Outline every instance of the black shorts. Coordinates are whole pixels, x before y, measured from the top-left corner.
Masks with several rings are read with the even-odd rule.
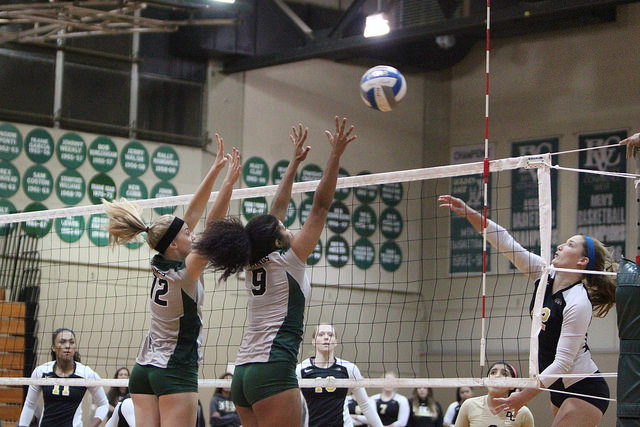
[[[609,388],[605,380],[601,377],[589,377],[581,380],[570,386],[565,388],[561,378],[556,381],[549,387],[550,390],[567,391],[565,392],[579,394],[584,396],[575,395],[563,393],[556,393],[551,391],[550,396],[551,401],[558,409],[567,398],[575,398],[583,400],[591,404],[600,410],[604,414],[608,407],[610,401],[597,398],[610,398]],[[586,396],[593,396],[596,398],[586,397]]]

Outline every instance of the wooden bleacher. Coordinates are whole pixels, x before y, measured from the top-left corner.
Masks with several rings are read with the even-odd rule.
[[[26,319],[26,304],[22,302],[11,302],[5,301],[4,288],[0,288],[0,377],[23,377],[24,370]],[[3,427],[16,426],[19,419],[23,401],[23,387],[0,386],[0,419]]]

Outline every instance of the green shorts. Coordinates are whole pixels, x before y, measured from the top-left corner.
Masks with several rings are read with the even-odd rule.
[[[289,362],[269,362],[265,363],[253,363],[237,366],[235,368],[231,386],[231,394],[233,402],[237,406],[248,407],[265,398],[283,391],[298,387],[298,383],[295,371],[296,365]]]
[[[149,394],[158,396],[190,392],[198,392],[198,367],[165,368],[161,368],[150,365],[140,365],[136,363],[130,374],[129,383],[129,392],[133,394]]]

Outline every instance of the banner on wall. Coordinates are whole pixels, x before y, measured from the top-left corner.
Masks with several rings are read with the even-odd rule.
[[[533,253],[540,254],[539,211],[537,169],[521,169],[512,170],[511,199],[511,234],[522,246]],[[554,137],[547,138],[526,140],[513,142],[511,153],[514,157],[544,154],[547,153],[557,153],[559,146],[559,137]],[[557,204],[558,172],[554,168],[551,172],[552,222],[552,244],[554,248],[557,243]]]
[[[61,135],[56,143],[49,129],[34,127],[28,130],[24,140],[18,127],[10,123],[0,123],[0,213],[48,209],[42,202],[49,199],[54,190],[63,206],[71,206],[81,203],[86,194],[92,204],[100,204],[102,198],[113,200],[118,193],[130,200],[145,199],[149,197],[148,187],[154,183],[150,197],[165,197],[177,195],[177,190],[169,181],[177,175],[180,164],[179,154],[171,145],[158,146],[150,157],[147,145],[137,141],[130,141],[120,150],[111,138],[97,135],[88,147],[83,136],[72,131]],[[86,229],[90,230],[89,239],[98,246],[104,245],[104,237],[99,229],[101,218],[91,216],[85,228],[85,217],[57,218],[55,224],[57,233],[62,241],[70,243],[79,239]],[[49,231],[52,221],[30,221],[21,225],[28,233],[41,237]],[[33,202],[22,210],[10,201],[20,189]],[[87,160],[98,173],[92,177],[85,176],[78,168]],[[21,172],[12,162],[24,155],[33,163]],[[119,160],[126,176],[121,184],[116,182],[120,174],[112,171]],[[153,209],[160,214],[171,213],[175,210],[174,206]],[[146,179],[142,177],[150,167],[159,180],[147,174]],[[7,232],[8,227],[0,228],[0,234]],[[138,248],[140,244],[128,245],[129,248]],[[51,161],[55,153],[57,162]],[[295,213],[287,213],[295,218]]]
[[[615,260],[619,259],[625,251],[626,229],[626,180],[622,178],[588,173],[580,173],[578,179],[577,233],[587,235],[598,239],[613,250]],[[579,153],[579,168],[599,171],[614,172],[626,172],[626,166],[625,147],[619,146],[597,149],[591,148],[617,144],[628,136],[626,130],[579,134],[579,149],[589,149]]]
[[[467,220],[452,213],[450,225],[450,273],[465,273],[474,272],[481,273],[483,269],[482,236],[471,226]],[[463,200],[471,207],[482,212],[484,198],[483,194],[484,188],[484,182],[482,174],[478,174],[451,178],[451,194]],[[451,154],[451,164],[458,164],[480,162],[484,161],[485,151],[484,144],[475,146],[453,147]],[[490,248],[487,247],[487,271],[490,271]],[[492,158],[493,147],[491,144],[489,150]],[[491,192],[488,196],[489,204],[491,199]]]

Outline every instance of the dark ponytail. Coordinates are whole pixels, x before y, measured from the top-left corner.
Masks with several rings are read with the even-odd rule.
[[[230,275],[240,272],[245,268],[260,261],[277,249],[276,240],[280,237],[279,233],[280,221],[274,216],[270,214],[262,214],[254,217],[244,226],[238,217],[229,217],[224,219],[210,221],[202,234],[194,244],[193,249],[202,256],[207,258],[212,266],[219,271],[224,271],[220,280],[226,280]]]
[[[249,263],[249,258],[251,246],[248,235],[239,219],[235,217],[230,217],[223,219],[210,221],[207,225],[204,231],[194,244],[193,249],[202,256],[208,259],[210,264],[218,271],[224,271],[220,280],[225,280],[231,275],[242,271]]]
[[[246,224],[245,228],[250,240],[251,250],[249,264],[255,264],[274,251],[278,249],[276,241],[279,237],[279,231],[280,221],[275,216],[268,214],[255,216]]]

